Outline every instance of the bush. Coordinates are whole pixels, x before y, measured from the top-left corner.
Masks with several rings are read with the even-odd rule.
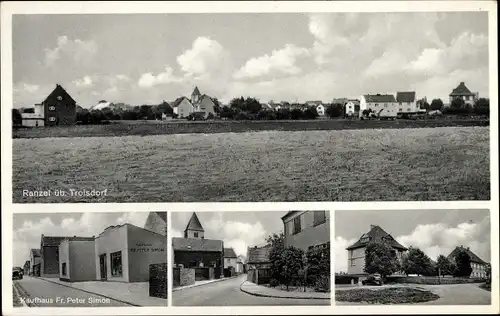
[[[319,115],[316,108],[314,107],[309,107],[309,108],[305,110],[302,114],[302,117],[305,119],[315,119],[320,116]]]
[[[330,290],[330,276],[328,275],[321,275],[320,277],[316,278],[316,280],[314,286],[314,290],[317,292],[329,292]]]
[[[293,109],[290,113],[290,118],[293,120],[299,120],[302,116],[303,114],[301,110],[299,109]]]
[[[248,114],[245,112],[239,112],[235,117],[236,120],[248,120],[249,118]]]
[[[214,114],[210,112],[207,117],[208,120],[212,120],[215,119],[215,118]]]
[[[326,114],[331,118],[339,117],[343,116],[343,109],[342,105],[338,104],[332,104],[328,106],[326,110]]]
[[[291,117],[291,113],[289,109],[281,109],[276,112],[276,119],[279,120],[289,120]]]
[[[424,302],[436,300],[440,297],[439,296],[429,291],[410,288],[397,287],[395,288],[388,288],[377,290],[361,289],[337,291],[335,294],[335,299],[339,301],[356,302],[366,302],[376,304],[402,304]]]

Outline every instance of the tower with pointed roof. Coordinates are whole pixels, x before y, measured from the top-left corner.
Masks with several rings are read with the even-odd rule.
[[[194,211],[184,231],[184,238],[189,238],[204,239],[204,230],[196,213]]]
[[[196,86],[193,92],[192,93],[191,98],[191,102],[194,104],[199,102],[200,100],[201,94],[197,86]]]

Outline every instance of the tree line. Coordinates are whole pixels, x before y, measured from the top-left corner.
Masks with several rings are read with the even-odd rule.
[[[445,107],[443,101],[439,99],[433,99],[430,104],[424,99],[418,101],[417,104],[422,108],[428,111],[434,111],[438,110],[445,114],[469,115],[472,114],[488,116],[490,112],[489,107],[489,99],[484,98],[480,98],[475,101],[473,105],[467,104],[463,99],[459,98],[453,99],[449,107]]]

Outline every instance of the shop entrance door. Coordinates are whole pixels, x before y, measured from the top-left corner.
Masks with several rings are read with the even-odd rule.
[[[105,281],[106,279],[107,281],[107,261],[106,254],[101,254],[100,256],[99,254],[100,268],[100,272],[101,280]]]

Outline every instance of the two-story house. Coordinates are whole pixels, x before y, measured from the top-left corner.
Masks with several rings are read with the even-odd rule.
[[[487,274],[486,269],[487,263],[471,251],[469,247],[465,247],[462,245],[458,247],[457,247],[448,255],[448,259],[449,259],[454,261],[456,256],[460,251],[464,251],[469,255],[471,264],[472,272],[470,276],[472,278],[478,278],[483,279],[487,277]]]
[[[224,269],[230,268],[234,268],[236,272],[238,258],[233,248],[224,248]]]
[[[71,125],[75,124],[76,118],[76,102],[67,92],[63,87],[58,84],[57,83],[56,87],[49,95],[41,104],[43,110],[44,126]],[[40,112],[35,105],[35,114],[38,114]]]
[[[466,86],[464,82],[460,82],[460,84],[454,89],[452,91],[449,96],[450,105],[452,103],[454,99],[461,99],[468,105],[473,106],[479,97],[479,93],[472,93]]]
[[[292,246],[307,251],[315,247],[325,246],[329,247],[330,241],[330,213],[327,211],[290,211],[282,217],[282,219],[284,226],[284,241],[285,247]]]
[[[397,92],[396,97],[396,103],[397,101],[399,107],[398,109],[398,113],[414,113],[418,112],[416,97],[416,93],[415,91],[411,91],[409,92]]]
[[[378,225],[370,225],[370,230],[362,235],[357,242],[347,248],[348,254],[348,274],[353,275],[360,275],[367,274],[364,272],[365,262],[365,252],[367,245],[371,242],[384,242],[389,244],[395,251],[398,259],[402,260],[402,256],[408,249],[395,240],[392,236],[385,231]]]
[[[40,276],[45,277],[54,277],[59,278],[60,274],[59,246],[61,242],[67,239],[70,240],[93,240],[93,237],[79,237],[75,236],[71,237],[49,236],[46,236],[42,234],[41,236],[40,255]]]
[[[30,252],[30,268],[28,273],[27,274],[31,276],[40,276],[40,264],[41,256],[40,249],[31,249]]]
[[[380,94],[372,95],[366,94],[368,95],[362,95],[360,99],[360,107],[359,116],[362,117],[365,110],[370,110],[378,116],[381,117],[391,118],[395,118],[398,114],[399,106],[393,94]]]

